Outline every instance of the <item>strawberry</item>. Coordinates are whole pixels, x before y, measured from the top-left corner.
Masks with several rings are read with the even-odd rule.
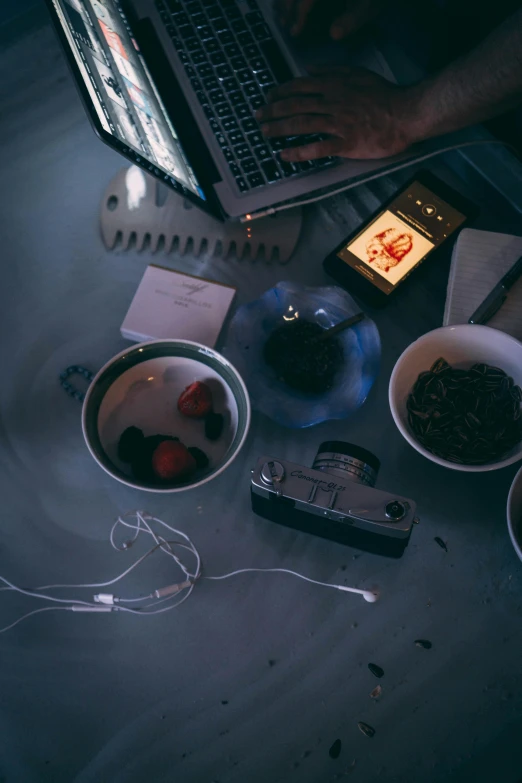
[[[155,474],[158,478],[169,481],[187,476],[196,470],[196,461],[184,445],[178,442],[170,440],[165,440],[157,446],[152,455],[152,467]]]
[[[206,417],[212,411],[212,394],[210,388],[202,382],[196,381],[187,387],[180,396],[177,404],[179,412],[186,417],[201,419]]]

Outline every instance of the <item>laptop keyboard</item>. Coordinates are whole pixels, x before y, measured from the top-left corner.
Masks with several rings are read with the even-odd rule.
[[[249,11],[243,15],[235,0],[155,0],[156,6],[221,150],[240,191],[244,192],[316,169],[331,165],[336,159],[326,158],[312,161],[290,162],[280,160],[277,153],[285,147],[307,144],[325,138],[316,134],[305,136],[265,139],[253,115],[256,109],[264,104],[269,90],[293,76],[255,1],[247,0]]]

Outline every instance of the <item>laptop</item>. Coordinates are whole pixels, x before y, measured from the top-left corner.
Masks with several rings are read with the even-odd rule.
[[[349,161],[335,158],[291,163],[280,160],[278,153],[286,145],[310,143],[317,135],[272,139],[263,138],[253,112],[265,102],[266,93],[276,85],[303,73],[280,32],[272,14],[272,0],[46,0],[95,130],[104,142],[218,219],[240,218],[280,203],[305,198],[310,194],[388,165],[391,161]]]

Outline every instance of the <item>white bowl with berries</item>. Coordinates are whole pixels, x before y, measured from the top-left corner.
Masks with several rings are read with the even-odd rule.
[[[111,359],[96,375],[88,391],[83,405],[82,424],[86,444],[93,457],[106,472],[119,481],[131,487],[148,491],[166,493],[178,492],[202,485],[223,472],[235,458],[243,446],[249,430],[251,413],[248,393],[240,375],[228,361],[216,351],[200,344],[182,340],[159,340],[134,346]]]

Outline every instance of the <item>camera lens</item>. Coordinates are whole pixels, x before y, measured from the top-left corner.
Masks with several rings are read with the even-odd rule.
[[[313,464],[313,469],[336,475],[354,482],[374,487],[380,466],[380,462],[375,455],[365,449],[350,443],[339,441],[329,441],[321,443]]]

